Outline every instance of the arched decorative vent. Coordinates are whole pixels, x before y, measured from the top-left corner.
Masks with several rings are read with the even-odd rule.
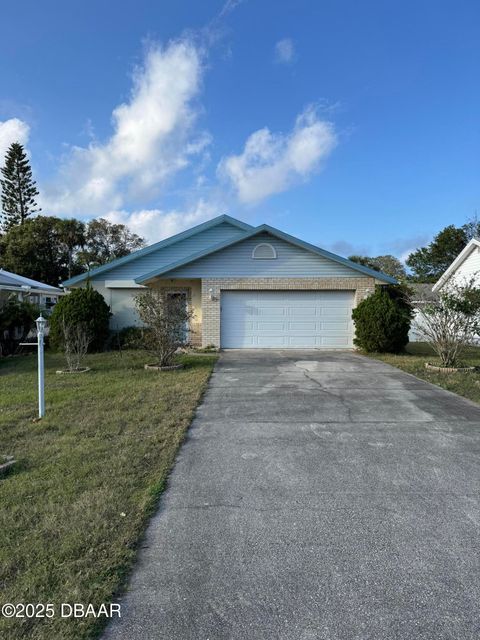
[[[275,248],[271,244],[267,243],[262,243],[255,246],[252,253],[252,259],[275,259],[277,256]]]

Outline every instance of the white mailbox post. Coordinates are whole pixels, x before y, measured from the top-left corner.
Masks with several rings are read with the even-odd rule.
[[[45,318],[41,315],[36,319],[37,333],[38,357],[38,389],[39,411],[39,418],[43,417],[45,413],[44,383],[44,335],[46,323]]]

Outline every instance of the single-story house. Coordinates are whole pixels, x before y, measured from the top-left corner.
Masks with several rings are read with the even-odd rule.
[[[432,287],[432,292],[439,292],[449,283],[456,282],[460,284],[474,278],[476,286],[480,286],[480,239],[472,238],[469,242],[447,269],[437,282]]]
[[[265,224],[255,227],[223,214],[214,219],[66,281],[63,285],[69,288],[84,286],[88,282],[103,295],[112,312],[111,329],[139,324],[134,299],[146,286],[165,290],[165,294],[182,295],[195,314],[190,330],[191,343],[227,348],[352,348],[354,332],[351,309],[373,291],[376,284],[397,283],[393,278],[322,249]]]
[[[38,306],[43,311],[48,311],[55,305],[59,298],[64,293],[61,289],[5,270],[0,267],[0,307],[13,294],[20,300],[26,300]]]

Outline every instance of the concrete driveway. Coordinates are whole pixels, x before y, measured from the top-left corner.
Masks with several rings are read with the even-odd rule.
[[[150,524],[128,592],[122,601],[122,619],[109,627],[105,638],[119,640],[223,640],[478,639],[480,635],[479,491],[480,487],[480,407],[379,362],[345,352],[239,351],[223,353],[177,462],[159,510]]]

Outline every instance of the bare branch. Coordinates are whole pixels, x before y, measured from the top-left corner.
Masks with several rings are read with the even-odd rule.
[[[475,277],[462,283],[453,282],[443,289],[437,299],[432,299],[418,305],[417,309],[418,315],[414,323],[416,333],[426,342],[430,344],[444,367],[458,366],[461,358],[467,348],[478,343],[480,330],[480,289],[475,286]]]
[[[63,337],[63,348],[68,371],[76,371],[81,368],[81,365],[87,353],[90,344],[93,338],[92,332],[86,322],[68,323],[63,316],[60,324]]]
[[[158,291],[150,289],[136,297],[135,301],[140,318],[146,326],[143,336],[144,347],[156,358],[159,366],[170,366],[174,361],[176,351],[180,348],[188,345],[188,326],[194,314],[188,307],[185,298],[170,291]]]

